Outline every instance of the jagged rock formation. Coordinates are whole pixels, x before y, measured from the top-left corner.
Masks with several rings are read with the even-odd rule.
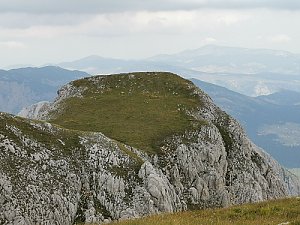
[[[112,220],[139,217],[161,212],[173,212],[197,208],[218,207],[296,195],[300,194],[300,184],[296,177],[284,169],[274,160],[251,142],[237,122],[214,105],[209,97],[186,81],[191,94],[201,99],[201,105],[194,109],[184,111],[191,118],[191,123],[200,125],[182,132],[166,136],[156,152],[145,151],[109,138],[99,132],[85,132],[65,129],[47,122],[38,122],[11,116],[1,113],[0,118],[0,224],[71,224],[75,222],[108,222]],[[70,83],[61,89],[55,102],[37,118],[51,119],[64,111],[65,100],[72,98],[84,98],[86,89]],[[104,77],[86,78],[85,82],[92,82],[98,86],[97,93],[104,89]],[[135,82],[134,74],[122,75],[124,79],[128,77]]]

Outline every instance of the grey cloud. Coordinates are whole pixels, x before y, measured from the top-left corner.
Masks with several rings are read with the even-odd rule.
[[[69,25],[75,25],[87,20],[95,15],[79,14],[77,15],[65,13],[60,14],[56,14],[54,15],[49,13],[49,12],[45,14],[23,13],[24,12],[20,13],[13,12],[15,13],[0,13],[0,28],[27,28],[33,26],[42,26],[46,25],[49,26],[53,26],[60,25],[58,26]]]
[[[236,9],[261,8],[292,10],[300,10],[300,0],[25,0],[27,1],[19,0],[1,0],[0,7],[0,12],[13,12],[36,13],[81,13],[85,14],[92,13],[107,13],[127,11],[147,10],[151,11],[164,10],[188,10],[204,8]]]

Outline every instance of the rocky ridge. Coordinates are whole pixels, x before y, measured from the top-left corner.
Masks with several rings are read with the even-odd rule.
[[[107,137],[99,132],[88,132],[69,130],[47,122],[32,121],[2,113],[0,119],[0,224],[70,224],[81,222],[105,223],[114,220],[139,217],[162,212],[173,212],[198,208],[221,207],[249,202],[254,202],[300,194],[300,182],[295,176],[284,169],[271,157],[249,140],[240,125],[232,118],[215,106],[209,97],[197,88],[193,88],[192,94],[198,95],[202,103],[196,110],[185,112],[196,121],[201,121],[201,126],[194,129],[189,129],[180,134],[174,134],[165,138],[159,152],[151,154]],[[60,107],[65,99],[72,97],[82,98],[85,89],[76,87],[71,83],[62,88],[57,99],[39,118],[50,118],[54,110],[62,110]],[[100,87],[104,78],[100,77],[87,78],[87,82],[94,82]]]

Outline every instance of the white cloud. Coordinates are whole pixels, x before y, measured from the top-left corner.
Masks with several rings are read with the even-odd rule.
[[[223,0],[135,0],[110,1],[100,0],[74,0],[71,5],[69,0],[28,0],[24,1],[16,0],[0,0],[0,43],[1,50],[0,59],[1,63],[11,64],[27,62],[33,64],[36,60],[45,62],[54,61],[67,57],[71,59],[78,58],[91,54],[97,54],[110,57],[131,58],[140,58],[162,53],[173,53],[188,49],[198,48],[206,44],[218,44],[226,46],[235,46],[251,48],[265,48],[286,50],[294,52],[300,52],[300,32],[295,25],[295,21],[300,21],[300,10],[281,10],[293,5],[297,8],[296,3],[291,0]],[[23,51],[18,51],[23,46],[29,46]],[[17,42],[8,44],[6,40],[12,40]],[[288,4],[280,9],[280,4]]]
[[[274,43],[286,43],[291,41],[291,37],[287,36],[289,35],[284,34],[280,34],[278,35],[274,35],[276,36],[269,37],[269,40]]]
[[[151,34],[168,34],[170,35],[201,31],[202,32],[233,26],[248,20],[250,17],[249,13],[232,11],[218,10],[204,10],[184,11],[165,11],[153,12],[149,11],[131,12],[116,13],[98,14],[93,16],[89,16],[84,19],[83,18],[76,23],[66,24],[39,24],[32,21],[33,25],[28,27],[0,27],[0,36],[8,38],[49,38],[69,36],[113,36]],[[34,21],[38,19],[35,15],[28,19]],[[75,21],[77,15],[73,15]],[[68,19],[70,20],[70,15],[68,15]]]
[[[18,13],[1,13],[0,11],[0,28],[5,29],[3,28],[14,29],[23,29],[28,28],[34,26],[58,26],[75,25],[93,17],[95,15],[83,14],[65,13],[52,15],[54,14],[40,14]],[[0,6],[1,8],[1,4],[0,2]]]
[[[29,39],[49,39],[58,37],[62,37],[66,34],[70,33],[71,28],[66,26],[67,27],[59,26],[34,26],[29,28],[21,29],[22,28],[16,29],[0,29],[0,36],[3,37],[8,38]]]
[[[202,31],[222,28],[225,26],[231,26],[242,22],[248,19],[249,15],[245,13],[221,10],[201,10],[185,11],[181,10],[179,11],[163,11],[153,12],[149,11],[131,12],[107,14],[99,14],[75,26],[70,27],[69,32],[74,34],[102,36],[126,35],[150,33],[169,34],[180,34],[183,32],[187,32]]]
[[[3,41],[1,42],[0,43],[0,48],[13,49],[22,49],[26,48],[26,45],[20,42],[12,41]]]
[[[203,42],[204,45],[216,43],[217,41],[217,39],[210,37],[206,37],[208,38],[204,38],[202,42]]]

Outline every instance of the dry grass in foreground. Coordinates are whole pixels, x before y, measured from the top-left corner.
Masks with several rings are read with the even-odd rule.
[[[222,225],[252,225],[279,224],[300,225],[300,197],[296,198],[291,198],[264,202],[252,204],[248,204],[220,209],[214,209],[191,211],[172,214],[162,214],[144,218],[111,223],[115,225],[207,225],[205,224]]]

